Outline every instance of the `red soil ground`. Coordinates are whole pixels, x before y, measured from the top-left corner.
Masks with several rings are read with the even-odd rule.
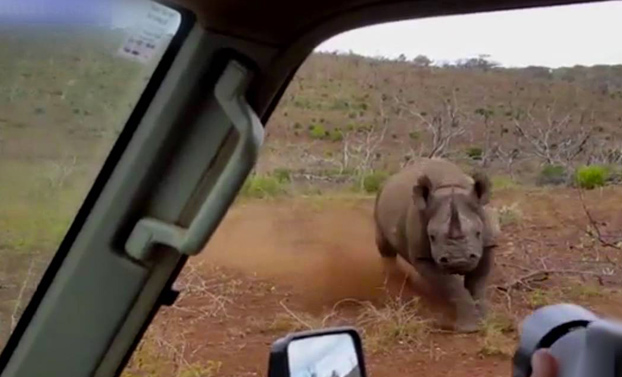
[[[200,375],[239,376],[265,375],[270,344],[285,333],[308,326],[354,324],[367,334],[361,319],[364,311],[385,310],[401,291],[393,280],[389,290],[385,289],[382,265],[374,245],[371,215],[374,199],[285,198],[287,199],[240,202],[231,210],[204,252],[189,263],[177,284],[183,293],[174,307],[165,309],[158,315],[144,343],[173,349],[172,357],[177,369],[196,364],[207,365]],[[576,302],[602,314],[622,316],[622,276],[619,271],[622,251],[605,246],[586,234],[590,221],[575,189],[553,190],[509,190],[496,193],[493,204],[496,208],[515,205],[504,221],[503,232],[489,295],[496,318],[505,318],[510,322],[475,334],[464,335],[444,333],[432,327],[414,342],[403,334],[385,334],[384,343],[372,342],[371,337],[363,337],[369,373],[373,376],[465,376],[509,376],[511,372],[510,358],[518,336],[516,330],[521,320],[537,306],[562,301]],[[584,202],[605,241],[615,242],[616,230],[622,229],[622,189],[594,190],[585,195]],[[434,319],[436,312],[421,300],[416,311],[423,320]],[[407,284],[401,293],[402,301],[417,294]],[[135,360],[130,368],[138,368]]]

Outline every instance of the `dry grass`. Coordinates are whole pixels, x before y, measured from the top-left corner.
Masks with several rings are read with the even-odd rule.
[[[192,362],[188,360],[200,349],[195,349],[189,353],[189,343],[182,334],[173,339],[160,333],[162,329],[155,329],[152,327],[149,332],[143,339],[132,356],[128,365],[122,373],[122,377],[160,377],[164,376],[179,377],[217,377],[222,367],[222,362],[213,360],[203,360],[200,362]]]
[[[580,284],[576,283],[568,286],[564,291],[565,296],[569,298],[569,299],[583,301],[595,298],[605,297],[608,293],[606,288],[601,286],[585,283]]]
[[[172,308],[179,311],[193,314],[193,320],[200,320],[206,317],[228,316],[227,308],[241,292],[242,280],[231,278],[227,274],[216,267],[212,266],[208,266],[203,263],[197,263],[191,262],[186,265],[180,277],[175,283],[176,289],[180,290],[180,295],[176,301]]]
[[[379,306],[367,301],[362,301],[351,299],[344,299],[335,304],[329,312],[322,316],[314,316],[307,313],[293,311],[281,302],[284,312],[279,314],[269,322],[251,319],[251,326],[263,332],[272,332],[283,334],[305,330],[319,329],[337,325],[347,324],[356,326],[360,330],[364,340],[365,347],[368,352],[375,353],[388,349],[397,345],[417,349],[423,348],[432,329],[430,321],[422,318],[418,312],[419,299],[403,302],[399,299],[389,297],[386,304]],[[353,304],[359,307],[356,317],[345,315],[340,311],[340,307],[346,304]]]
[[[414,300],[404,303],[391,299],[387,305],[379,308],[370,303],[365,303],[356,323],[363,329],[363,335],[365,339],[365,346],[368,351],[374,353],[389,349],[397,345],[409,347],[409,348],[420,349],[424,347],[429,334],[431,330],[431,325],[429,321],[421,318],[417,313],[418,300]]]
[[[502,228],[511,225],[518,224],[522,220],[523,216],[522,212],[519,207],[518,203],[513,203],[510,205],[503,205],[497,210],[499,223]]]
[[[481,332],[479,354],[483,356],[498,356],[509,357],[513,355],[516,345],[515,332],[516,334],[516,327],[513,318],[504,312],[494,312],[486,318],[482,324],[482,328]]]
[[[536,309],[545,306],[553,304],[559,301],[562,296],[559,292],[550,290],[550,289],[535,288],[526,295],[527,302],[532,309]]]
[[[313,316],[307,313],[297,313],[290,312],[286,313],[281,313],[277,314],[273,321],[270,322],[267,327],[271,332],[282,334],[307,330],[319,329],[324,327],[325,323],[322,319]]]
[[[351,299],[342,300],[336,304],[331,312],[322,322],[325,325],[329,319],[339,318],[338,309],[343,304],[354,304],[360,307],[356,318],[351,320],[356,327],[360,330],[364,339],[365,348],[368,352],[375,353],[388,349],[396,345],[419,349],[423,347],[431,330],[431,325],[429,321],[422,318],[418,312],[418,299],[403,302],[398,298],[389,297],[384,305],[379,306],[367,301],[362,301]]]

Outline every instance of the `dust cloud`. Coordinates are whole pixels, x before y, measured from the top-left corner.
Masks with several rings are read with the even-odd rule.
[[[341,202],[343,201],[286,199],[277,201],[267,201],[239,204],[231,209],[209,244],[202,258],[211,263],[290,286],[310,306],[321,308],[331,305],[344,298],[375,301],[384,296],[383,288],[384,284],[383,264],[375,246],[372,213],[372,201]]]

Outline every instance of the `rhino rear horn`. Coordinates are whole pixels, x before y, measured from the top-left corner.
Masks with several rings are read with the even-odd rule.
[[[428,176],[424,175],[418,178],[417,184],[413,188],[413,200],[415,204],[420,210],[424,210],[427,206],[432,188],[432,184]]]
[[[473,192],[474,196],[476,197],[480,205],[485,205],[489,203],[492,189],[492,184],[489,178],[485,173],[481,172],[477,172],[472,175],[473,181],[474,179]]]

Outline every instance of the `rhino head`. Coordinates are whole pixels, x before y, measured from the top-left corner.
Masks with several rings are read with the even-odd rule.
[[[413,199],[423,218],[422,227],[428,243],[431,256],[437,265],[447,273],[458,274],[463,274],[473,270],[478,264],[482,256],[484,248],[490,241],[490,231],[486,226],[484,206],[489,202],[491,185],[487,176],[482,173],[476,173],[472,176],[473,184],[471,189],[438,187],[434,189],[430,180],[427,176],[421,176],[413,190]]]

